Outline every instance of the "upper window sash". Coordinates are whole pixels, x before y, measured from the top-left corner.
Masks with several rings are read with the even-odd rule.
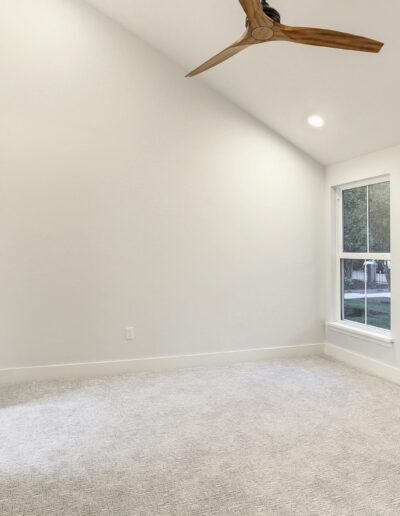
[[[336,187],[336,195],[337,207],[336,211],[337,215],[337,222],[336,227],[337,231],[336,240],[337,258],[370,259],[391,260],[391,252],[350,252],[344,251],[344,226],[343,222],[344,217],[343,204],[343,192],[357,188],[360,188],[377,184],[390,182],[390,175],[385,175],[379,177],[351,183]],[[369,219],[367,225],[368,241],[369,239]]]

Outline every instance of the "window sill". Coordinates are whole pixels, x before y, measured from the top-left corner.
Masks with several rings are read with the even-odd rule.
[[[369,329],[365,329],[354,324],[343,322],[327,322],[326,325],[327,329],[346,335],[354,337],[365,341],[366,340],[379,345],[390,348],[394,347],[394,340],[390,333],[386,331],[374,331]]]

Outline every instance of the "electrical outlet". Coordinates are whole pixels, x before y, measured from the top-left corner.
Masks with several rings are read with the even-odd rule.
[[[126,340],[130,341],[135,339],[135,332],[134,327],[126,327],[125,332]]]

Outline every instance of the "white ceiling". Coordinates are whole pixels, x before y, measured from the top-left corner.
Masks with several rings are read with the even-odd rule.
[[[382,3],[375,0],[274,0],[269,3],[281,12],[283,24],[323,27],[359,34],[386,42],[381,54],[367,54],[276,42],[257,46],[246,51],[200,77],[181,80],[194,81],[203,80],[238,105],[324,164],[329,164],[400,143],[400,28],[400,0],[388,0]],[[166,0],[157,2],[136,0],[87,0],[93,5],[127,27],[139,36],[180,64],[189,71],[234,41],[244,31],[244,14],[237,0]],[[309,127],[306,120],[310,113],[319,113],[326,118],[326,128],[317,130]]]

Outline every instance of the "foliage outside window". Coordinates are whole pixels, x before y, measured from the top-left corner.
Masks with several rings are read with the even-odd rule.
[[[341,189],[341,247],[339,255],[339,260],[341,275],[341,320],[387,330],[391,330],[391,283],[390,228],[390,181],[380,181],[353,187],[345,187]]]

